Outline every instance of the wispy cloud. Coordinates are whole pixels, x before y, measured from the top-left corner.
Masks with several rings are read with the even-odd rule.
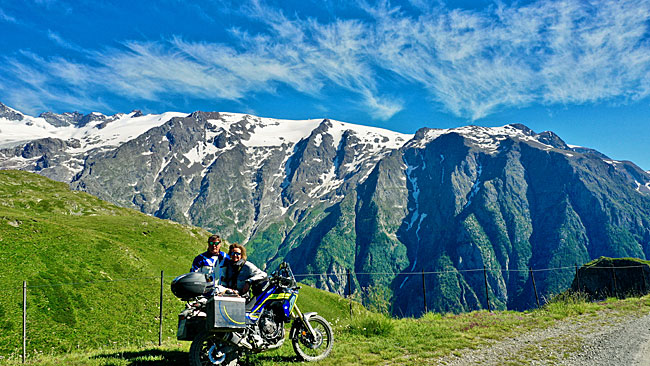
[[[326,23],[275,8],[254,0],[241,7],[240,12],[258,25],[253,29],[233,28],[229,44],[191,41],[179,36],[158,42],[124,41],[120,47],[99,49],[84,53],[87,58],[83,61],[61,58],[42,58],[27,54],[3,59],[0,68],[5,75],[12,74],[12,86],[41,99],[63,91],[73,100],[93,96],[89,103],[97,103],[97,91],[146,100],[162,100],[173,94],[210,99],[242,100],[253,94],[274,93],[281,84],[318,97],[327,88],[341,88],[358,97],[358,101],[373,119],[386,120],[402,109],[406,103],[393,88],[393,82],[417,85],[427,91],[430,100],[454,115],[477,120],[503,108],[533,104],[577,104],[608,101],[618,103],[646,98],[650,93],[650,46],[649,39],[650,3],[644,0],[598,1],[538,1],[519,8],[498,3],[483,10],[460,10],[413,0],[409,11],[384,2],[374,5],[359,3],[368,16],[363,19],[336,19]],[[59,45],[72,49],[77,47],[50,30],[49,37]]]
[[[0,21],[3,21],[11,23],[18,23],[17,19],[14,17],[8,14],[1,8],[0,9]]]
[[[617,98],[645,98],[649,94],[643,81],[650,71],[650,49],[647,37],[650,4],[644,1],[602,1],[591,3],[575,1],[551,2],[542,1],[520,8],[496,7],[488,13],[440,9],[417,18],[404,17],[401,13],[375,12],[378,36],[389,41],[377,43],[377,59],[381,66],[422,85],[430,91],[433,99],[441,103],[454,114],[475,119],[485,116],[504,106],[520,106],[535,102],[544,104],[597,102]]]
[[[47,30],[47,37],[59,46],[70,50],[81,51],[82,49],[81,47],[71,42],[66,40],[57,33],[51,30]]]

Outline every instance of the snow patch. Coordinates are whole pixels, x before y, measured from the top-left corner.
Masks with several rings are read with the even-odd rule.
[[[104,121],[99,121],[80,127],[72,125],[56,127],[48,123],[44,118],[27,116],[22,121],[11,121],[0,118],[0,126],[3,132],[0,138],[0,145],[7,147],[18,145],[27,141],[45,138],[52,138],[64,140],[76,139],[81,142],[81,147],[76,149],[69,149],[68,153],[82,153],[98,147],[118,146],[142,134],[152,128],[162,125],[174,117],[182,117],[188,114],[175,112],[168,112],[160,115],[149,115],[137,117],[132,117],[133,114],[123,115],[118,115],[118,118],[101,129],[95,128]],[[102,115],[94,111],[93,115]]]
[[[415,140],[410,143],[410,147],[423,148],[428,144],[439,137],[451,133],[456,133],[461,135],[472,143],[490,154],[498,153],[501,143],[509,138],[515,138],[522,141],[526,141],[541,145],[547,149],[554,149],[550,145],[542,143],[534,136],[530,136],[520,129],[510,125],[506,125],[501,127],[466,126],[448,129],[432,129],[425,132],[423,138],[419,140]]]
[[[314,143],[315,147],[319,147],[321,145],[322,141],[322,134],[317,134],[314,139]]]

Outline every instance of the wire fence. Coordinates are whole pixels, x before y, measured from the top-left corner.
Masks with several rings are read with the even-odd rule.
[[[166,276],[162,271],[159,276],[148,276],[132,278],[28,284],[25,280],[21,286],[8,288],[0,304],[0,360],[22,358],[23,363],[30,357],[42,354],[65,352],[75,349],[104,348],[132,345],[162,345],[163,341],[175,339],[178,312],[182,309],[179,300],[172,295],[169,287],[174,276]],[[647,293],[650,286],[650,269],[646,264],[613,267],[591,266],[578,269],[578,265],[537,269],[492,269],[488,268],[462,269],[392,273],[388,272],[351,272],[309,273],[295,274],[298,280],[325,278],[338,278],[339,295],[350,300],[350,316],[352,316],[352,298],[358,298],[360,287],[353,281],[361,276],[390,276],[403,284],[410,279],[420,282],[422,302],[420,306],[423,314],[436,307],[433,288],[440,285],[435,276],[466,274],[483,277],[483,289],[473,287],[477,297],[482,297],[475,305],[475,310],[503,308],[503,301],[493,285],[495,274],[517,273],[527,278],[528,287],[535,300],[534,305],[541,306],[549,292],[548,286],[538,292],[535,275],[541,277],[545,274],[563,272],[563,290],[572,287],[601,296],[624,296],[631,293]],[[594,270],[602,277],[597,282],[608,285],[596,290],[584,272]],[[129,283],[144,282],[149,285],[135,294]],[[80,296],[74,290],[86,286],[90,295]],[[566,271],[576,272],[574,276],[567,276]]]

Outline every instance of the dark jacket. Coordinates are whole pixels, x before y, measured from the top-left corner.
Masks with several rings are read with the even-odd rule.
[[[222,282],[223,285],[241,292],[246,282],[250,283],[251,289],[263,282],[267,279],[267,274],[252,263],[248,261],[242,260],[238,262],[234,262],[231,260],[227,260],[225,268],[224,279]]]

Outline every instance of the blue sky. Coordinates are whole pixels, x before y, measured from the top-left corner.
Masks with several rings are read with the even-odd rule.
[[[594,148],[618,160],[631,160],[644,169],[650,170],[650,15],[650,0],[590,1],[365,1],[311,0],[247,1],[118,1],[0,0],[0,101],[33,116],[45,111],[95,111],[110,114],[140,109],[147,113],[207,111],[245,112],[267,117],[299,119],[324,117],[411,133],[422,127],[443,128],[466,125],[499,126],[510,123],[522,123],[537,131],[553,130],[568,143]]]

